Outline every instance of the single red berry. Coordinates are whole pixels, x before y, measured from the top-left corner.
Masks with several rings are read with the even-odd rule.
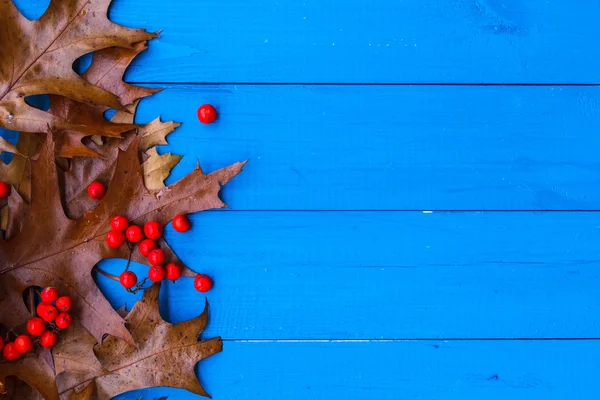
[[[5,342],[3,338],[1,336],[0,339],[0,351],[2,351],[5,345]]]
[[[139,226],[135,225],[133,225],[128,228],[127,227],[126,234],[127,240],[131,243],[136,243],[142,240],[143,238],[143,234],[142,230]]]
[[[142,255],[146,257],[147,258],[151,251],[157,248],[157,245],[155,241],[150,239],[146,239],[141,242],[139,246],[139,250]]]
[[[70,326],[72,322],[72,318],[69,313],[63,312],[64,313],[60,313],[56,319],[55,323],[57,327],[61,329],[65,329],[69,327]]]
[[[103,184],[99,182],[92,182],[88,187],[88,193],[89,197],[96,200],[100,200],[105,196],[106,192],[106,190]]]
[[[181,267],[178,265],[174,263],[168,263],[166,267],[167,275],[167,279],[174,281],[181,277],[182,271]]]
[[[57,309],[53,305],[47,304],[46,304],[40,316],[43,320],[47,322],[51,322],[55,320],[59,314]]]
[[[2,199],[7,198],[10,194],[11,190],[11,186],[7,183],[3,181],[0,181],[0,199]]]
[[[21,357],[21,355],[15,348],[15,346],[13,342],[11,342],[6,344],[3,350],[3,355],[5,359],[9,361],[14,360],[15,360]]]
[[[39,317],[42,317],[45,313],[47,306],[49,306],[49,304],[45,303],[39,303],[36,308],[36,312]]]
[[[213,122],[217,119],[217,112],[214,106],[213,106],[209,104],[205,104],[198,108],[198,109],[197,113],[199,121],[204,124],[209,124]]]
[[[15,340],[14,344],[15,350],[21,354],[24,354],[32,350],[33,346],[33,344],[31,338],[27,335],[19,335]]]
[[[33,336],[39,336],[46,330],[46,326],[44,321],[40,318],[39,317],[36,317],[29,319],[27,323],[26,328],[29,334]]]
[[[55,304],[56,304],[57,309],[62,312],[66,312],[70,310],[71,308],[72,302],[70,297],[66,296],[62,296],[57,299]]]
[[[148,274],[149,279],[153,281],[154,282],[159,282],[165,279],[166,275],[166,273],[165,268],[160,265],[154,265],[150,267]]]
[[[115,216],[111,221],[111,227],[114,229],[124,231],[129,227],[129,222],[127,218],[123,216]]]
[[[160,238],[163,232],[163,228],[161,224],[155,221],[148,221],[144,226],[144,232],[146,236],[147,237],[154,240]]]
[[[57,300],[59,296],[58,290],[56,288],[52,287],[47,287],[42,290],[40,295],[43,303],[51,303]]]
[[[203,274],[200,274],[195,277],[194,284],[195,289],[199,291],[200,292],[205,292],[209,291],[212,287],[213,283],[212,279],[208,276]]]
[[[121,285],[127,289],[128,289],[136,285],[137,281],[137,277],[135,273],[131,271],[123,271],[125,272],[121,273],[119,278]]]
[[[56,342],[57,335],[54,332],[50,331],[46,331],[41,335],[40,339],[40,343],[42,347],[46,348],[50,348],[54,346]]]
[[[178,232],[185,232],[189,230],[191,226],[190,222],[186,215],[180,214],[175,216],[172,222],[173,228]]]
[[[114,229],[107,233],[106,238],[106,242],[110,248],[118,248],[124,244],[125,242],[125,234],[120,230],[118,230]]]
[[[165,261],[165,254],[163,250],[159,249],[155,249],[150,252],[148,256],[148,260],[151,265],[162,265]]]

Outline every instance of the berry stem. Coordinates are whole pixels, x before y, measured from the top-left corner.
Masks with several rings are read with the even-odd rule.
[[[143,288],[143,285],[147,282],[148,278],[146,277],[139,282],[132,288],[127,289],[127,291],[133,294],[134,294],[141,290],[145,290],[145,288]]]
[[[128,242],[127,241],[127,246],[129,250],[128,258],[127,261],[125,269],[126,272],[129,268],[131,260],[133,249],[130,243]]]
[[[116,276],[104,271],[98,267],[94,265],[93,270],[94,270],[102,275],[103,275],[108,278],[114,280],[119,281],[119,277]]]

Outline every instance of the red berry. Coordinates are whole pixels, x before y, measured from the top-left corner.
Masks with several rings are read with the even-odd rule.
[[[163,230],[163,228],[161,224],[155,221],[148,221],[144,226],[144,232],[146,236],[150,239],[157,239],[161,237]]]
[[[20,335],[15,339],[14,346],[15,350],[21,354],[24,354],[32,350],[33,346],[31,339],[28,335]]]
[[[149,279],[153,281],[154,282],[159,282],[165,279],[166,275],[166,273],[165,268],[160,265],[154,265],[150,267],[148,274]]]
[[[157,248],[157,245],[155,241],[150,239],[146,239],[141,242],[139,246],[139,250],[142,255],[146,257],[147,258],[151,251]]]
[[[125,234],[120,230],[118,230],[114,229],[107,233],[106,238],[106,242],[110,248],[118,248],[124,244],[125,242]]]
[[[151,265],[162,265],[165,261],[165,254],[163,250],[159,249],[155,249],[150,252],[148,256],[148,260]]]
[[[5,345],[5,342],[3,338],[1,336],[0,339],[0,351],[2,351]]]
[[[111,227],[114,229],[124,231],[129,227],[129,222],[127,218],[123,216],[115,216],[111,221]]]
[[[136,285],[137,281],[137,277],[135,273],[131,271],[124,271],[120,276],[120,282],[122,286],[128,289]]]
[[[40,303],[37,308],[38,315],[45,321],[47,322],[51,322],[55,320],[57,318],[58,314],[58,310],[54,306],[50,304]]]
[[[57,300],[59,296],[58,290],[56,288],[52,287],[47,287],[42,290],[40,295],[43,303],[51,303]]]
[[[166,267],[167,275],[167,279],[174,281],[181,277],[181,273],[182,275],[182,270],[180,266],[174,263],[168,263]]]
[[[106,190],[103,184],[99,182],[92,182],[88,187],[88,193],[89,197],[96,200],[100,200],[105,196]]]
[[[70,310],[71,308],[72,302],[70,297],[66,296],[62,296],[57,299],[55,304],[56,304],[57,309],[62,312],[66,312]]]
[[[41,318],[37,317],[36,317],[29,319],[27,323],[26,328],[29,334],[33,336],[39,336],[46,330],[46,326],[44,322]]]
[[[50,331],[46,331],[41,335],[40,339],[40,343],[42,347],[46,348],[50,348],[54,346],[56,342],[57,335],[54,332]]]
[[[13,342],[9,342],[11,343],[7,343],[3,350],[3,355],[5,359],[9,361],[18,359],[21,355],[15,348],[15,346]]]
[[[69,313],[63,312],[64,313],[60,313],[56,319],[55,323],[57,327],[61,329],[65,329],[69,327],[70,326],[72,322],[72,318]]]
[[[172,222],[173,228],[178,232],[185,232],[189,230],[191,226],[190,222],[186,215],[180,214],[175,216]]]
[[[128,228],[127,227],[126,234],[127,240],[131,243],[136,243],[142,240],[143,239],[143,235],[142,230],[139,226],[135,225],[133,225]]]
[[[200,122],[205,124],[209,124],[213,122],[217,119],[217,112],[214,106],[213,106],[209,104],[205,104],[200,107],[199,108],[197,112],[198,118]]]
[[[0,181],[0,199],[2,199],[7,198],[10,194],[11,190],[11,186],[7,183],[3,181]]]
[[[209,276],[202,274],[198,274],[200,275],[197,275],[194,281],[194,287],[200,292],[206,292],[210,290],[212,288],[213,284],[212,280]]]

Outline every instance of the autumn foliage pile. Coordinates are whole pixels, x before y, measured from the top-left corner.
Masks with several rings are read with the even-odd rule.
[[[225,206],[218,196],[221,187],[241,171],[244,163],[238,163],[206,175],[199,166],[181,180],[169,186],[162,183],[181,157],[157,152],[156,145],[166,144],[166,136],[179,125],[157,119],[145,125],[134,124],[134,114],[139,100],[159,91],[124,83],[123,74],[129,64],[157,35],[141,29],[129,29],[113,23],[106,17],[110,0],[52,0],[48,9],[38,20],[30,21],[23,17],[10,0],[0,0],[0,128],[19,131],[16,147],[0,138],[0,151],[14,153],[11,163],[0,163],[0,180],[11,185],[9,197],[0,201],[0,320],[2,337],[19,335],[32,315],[34,288],[52,287],[71,298],[72,325],[60,334],[53,349],[36,347],[18,359],[0,361],[0,398],[107,399],[130,390],[158,386],[180,387],[201,395],[207,395],[195,376],[194,367],[197,362],[221,350],[220,338],[198,341],[207,323],[207,305],[195,319],[174,326],[164,321],[158,311],[159,284],[153,284],[127,315],[113,309],[97,286],[92,276],[92,269],[103,258],[128,258],[147,265],[148,261],[139,251],[129,252],[126,246],[111,248],[105,241],[113,216],[120,215],[140,226],[151,220],[166,225],[177,215]],[[180,261],[163,238],[156,240],[168,259],[181,266],[183,277],[193,277],[197,274]],[[71,66],[80,56],[94,51],[92,65],[80,77]],[[50,94],[50,109],[46,112],[28,104],[27,96]],[[87,195],[87,186],[95,180],[107,187],[106,195],[98,202]],[[110,108],[118,110],[110,121],[104,114]]]

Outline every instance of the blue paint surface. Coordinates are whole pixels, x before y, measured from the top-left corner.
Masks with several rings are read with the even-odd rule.
[[[140,104],[138,122],[147,122],[157,117],[184,122],[159,151],[185,155],[168,180],[173,183],[200,162],[208,172],[238,160],[251,159],[244,172],[225,188],[222,196],[232,209],[191,215],[193,229],[183,237],[168,227],[165,235],[176,253],[193,269],[213,275],[216,287],[205,296],[192,289],[189,279],[163,285],[159,304],[164,318],[176,324],[201,312],[206,296],[211,304],[211,320],[204,337],[223,336],[225,350],[197,365],[200,380],[215,399],[596,399],[600,364],[600,213],[600,88],[600,46],[599,1],[486,0],[332,0],[170,1],[114,0],[110,15],[117,22],[164,32],[127,72],[128,80],[166,88]],[[132,305],[140,296],[127,295],[118,284],[99,276],[97,282],[113,306]],[[177,389],[157,388],[122,394],[118,399],[200,398]],[[202,103],[214,103],[221,116],[214,125],[200,125],[195,111]],[[29,19],[39,15],[49,0],[16,1]],[[116,274],[123,268],[124,261],[105,260],[101,267]],[[132,268],[143,275],[146,267],[135,263]]]

